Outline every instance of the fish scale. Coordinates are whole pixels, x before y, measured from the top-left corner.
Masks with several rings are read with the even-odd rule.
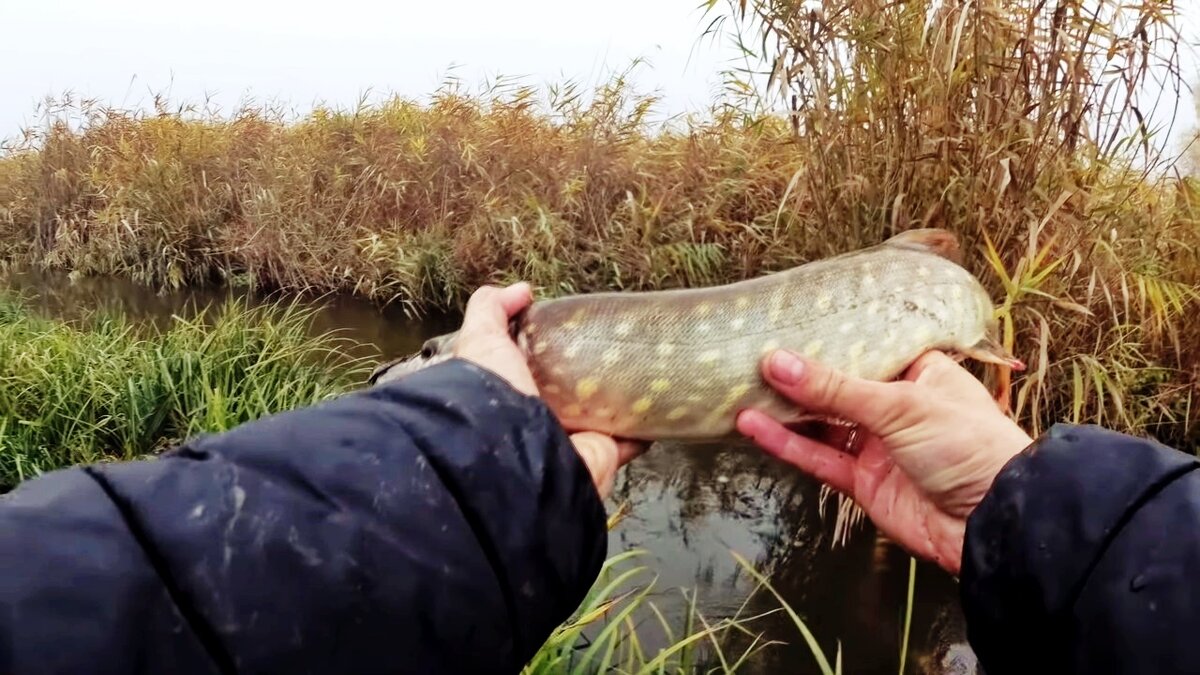
[[[924,352],[932,349],[1012,368],[1024,367],[997,342],[993,303],[978,280],[961,265],[957,239],[945,229],[919,229],[901,233],[879,244],[744,281],[712,287],[639,292],[582,294],[536,301],[511,323],[518,344],[525,353],[541,396],[567,428],[594,430],[625,438],[645,440],[710,440],[732,435],[739,410],[759,409],[786,424],[812,418],[776,392],[761,377],[760,362],[772,349],[789,349],[855,376],[882,381],[894,379]],[[457,332],[430,339],[419,354],[383,365],[372,374],[371,383],[383,383],[452,357]]]

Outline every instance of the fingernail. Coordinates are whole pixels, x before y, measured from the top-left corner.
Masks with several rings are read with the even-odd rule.
[[[770,372],[773,378],[784,384],[792,385],[798,382],[803,373],[804,366],[802,361],[792,353],[780,350],[773,353],[770,362]]]

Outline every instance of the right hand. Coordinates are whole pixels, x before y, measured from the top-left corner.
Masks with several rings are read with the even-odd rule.
[[[910,367],[901,380],[884,383],[847,376],[815,361],[779,350],[763,361],[763,374],[768,383],[807,412],[824,414],[858,424],[865,435],[858,455],[850,454],[819,440],[795,433],[760,411],[746,410],[738,415],[737,429],[770,453],[808,473],[856,501],[880,531],[913,554],[932,561],[956,576],[959,572],[967,517],[988,491],[996,475],[1009,460],[1031,444],[1033,440],[1002,412],[983,384],[947,355],[937,351],[927,352]]]

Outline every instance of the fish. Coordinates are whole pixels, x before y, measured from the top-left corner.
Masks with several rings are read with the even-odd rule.
[[[803,410],[772,388],[761,375],[761,361],[774,349],[790,350],[852,376],[880,381],[894,380],[925,352],[940,349],[959,360],[972,359],[1004,369],[1022,370],[1025,365],[1000,343],[995,306],[980,280],[964,267],[958,237],[939,227],[904,231],[874,245],[723,285],[645,291],[584,293],[537,300],[512,319],[509,327],[531,370],[540,396],[565,426],[637,441],[712,441],[735,436],[737,415],[744,409],[759,409],[784,424],[798,425],[822,416]],[[381,385],[454,357],[458,331],[427,339],[419,352],[382,364],[367,378],[370,385]]]

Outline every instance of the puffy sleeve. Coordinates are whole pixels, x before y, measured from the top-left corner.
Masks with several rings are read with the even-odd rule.
[[[1008,464],[968,521],[962,565],[961,592],[970,641],[988,675],[1037,672],[1078,673],[1131,673],[1200,672],[1200,655],[1195,634],[1200,621],[1200,465],[1194,457],[1151,441],[1090,426],[1058,425]]]
[[[460,359],[310,408],[273,415],[221,434],[198,438],[154,460],[63,469],[26,482],[0,501],[0,673],[121,672],[431,673],[435,672],[516,673],[549,635],[578,606],[597,575],[606,553],[605,512],[590,475],[550,411],[539,400],[522,395],[496,376]]]

